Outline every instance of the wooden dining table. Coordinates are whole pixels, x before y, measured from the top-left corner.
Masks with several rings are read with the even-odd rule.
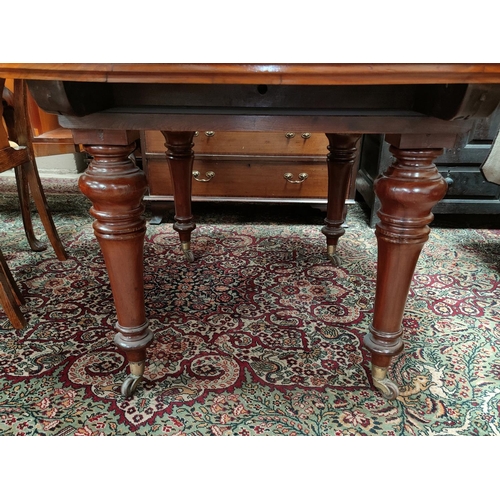
[[[147,349],[153,339],[145,312],[143,274],[143,251],[146,228],[143,200],[147,187],[145,173],[136,166],[132,156],[142,130],[160,130],[165,138],[165,151],[174,188],[175,224],[188,267],[193,263],[191,233],[195,227],[191,207],[191,194],[194,132],[198,130],[286,132],[293,129],[325,133],[329,144],[324,167],[328,169],[328,206],[324,225],[325,257],[334,265],[341,264],[341,237],[344,233],[345,195],[362,134],[384,134],[394,159],[373,186],[381,204],[376,232],[378,250],[377,277],[372,321],[363,343],[370,352],[372,383],[388,400],[398,397],[398,387],[387,375],[392,358],[403,351],[402,322],[413,275],[421,251],[428,238],[433,206],[445,196],[447,185],[433,161],[473,127],[475,120],[489,116],[500,103],[500,64],[114,64],[0,64],[0,78],[26,79],[31,93],[42,110],[59,115],[59,125],[72,131],[75,144],[81,144],[93,160],[78,182],[81,190],[92,202],[93,229],[101,247],[110,280],[117,317],[115,343],[126,353],[130,372],[121,389],[123,396],[132,397],[144,374]]]

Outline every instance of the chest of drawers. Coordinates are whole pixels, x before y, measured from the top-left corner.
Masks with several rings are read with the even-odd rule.
[[[194,139],[194,154],[192,197],[193,201],[226,201],[292,203],[307,203],[326,207],[327,195],[327,177],[326,160],[328,140],[324,134],[302,131],[282,133],[198,131]],[[141,137],[143,165],[148,181],[148,193],[145,199],[149,204],[154,215],[152,222],[160,222],[166,208],[173,199],[172,181],[165,155],[165,140],[160,131],[145,131]],[[352,181],[345,200],[354,200],[355,185]],[[357,164],[353,168],[352,179],[355,179]]]

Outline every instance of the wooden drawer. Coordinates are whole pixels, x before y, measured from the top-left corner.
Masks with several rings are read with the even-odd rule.
[[[233,199],[237,198],[246,199],[304,199],[325,200],[327,196],[327,170],[325,162],[303,161],[263,161],[253,160],[249,161],[225,159],[209,160],[199,159],[194,162],[193,171],[200,171],[199,179],[206,179],[206,173],[210,171],[216,174],[207,182],[200,182],[193,179],[192,194],[194,198],[201,197],[209,199]],[[149,199],[158,199],[164,197],[171,197],[173,193],[169,169],[166,161],[153,159],[148,159],[146,172],[149,186]],[[299,179],[299,174],[305,173],[309,176],[302,183],[290,183],[284,177],[284,173],[290,173],[295,181]]]
[[[285,133],[239,132],[200,131],[194,139],[194,154],[238,155],[279,156],[285,155],[302,156],[320,156],[326,158],[328,141],[324,133],[312,133],[307,136],[307,132],[291,132],[295,136],[287,138]],[[146,131],[144,135],[146,144],[144,149],[145,153],[165,153],[165,139],[160,131]]]
[[[479,166],[457,166],[437,165],[439,171],[448,183],[448,190],[446,196],[447,199],[464,199],[468,198],[477,199],[497,199],[499,195],[499,186],[488,182],[484,177]]]

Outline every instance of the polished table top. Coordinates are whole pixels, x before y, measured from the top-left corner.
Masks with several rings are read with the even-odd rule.
[[[145,64],[65,63],[59,64],[29,63],[0,63],[0,77],[27,79],[106,82],[167,83],[222,83],[243,84],[260,83],[282,85],[292,84],[301,85],[358,85],[456,83],[500,83],[500,64],[356,64],[183,64],[155,63]]]
[[[398,133],[435,133],[458,134],[470,129],[473,124],[467,118],[487,117],[497,105],[500,93],[500,64],[0,64],[0,76],[28,79],[29,88],[41,108],[48,112],[59,114],[61,126],[72,129],[145,130],[190,130],[207,129],[251,131],[274,131],[302,128],[311,132]],[[440,146],[449,147],[451,141],[446,141]],[[442,119],[449,122],[444,128]]]

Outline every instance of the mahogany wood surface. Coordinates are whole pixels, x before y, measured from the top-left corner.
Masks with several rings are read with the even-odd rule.
[[[175,218],[174,229],[178,232],[183,249],[189,252],[190,248],[191,233],[196,227],[193,218],[191,208],[192,174],[192,167],[194,158],[193,145],[194,131],[186,132],[162,132],[165,138],[166,154],[172,180],[174,192]],[[190,253],[188,258],[191,259]]]
[[[428,225],[433,219],[432,207],[446,195],[447,185],[433,162],[443,151],[439,149],[398,149],[392,145],[391,150],[394,156],[394,164],[375,182],[375,190],[382,204],[378,213],[380,220],[375,231],[378,243],[377,285],[373,320],[370,332],[365,339],[365,344],[372,352],[372,363],[381,367],[388,367],[391,357],[399,353],[403,348],[401,337],[402,333],[402,319],[415,267],[424,244],[427,240],[430,232]]]
[[[500,64],[346,64],[204,64],[172,64],[154,63],[148,64],[64,63],[60,64],[46,63],[0,63],[0,76],[6,74],[8,78],[105,82],[181,83],[199,83],[264,84],[321,85],[325,84],[348,85],[374,85],[388,83],[396,84],[457,83],[500,83]]]
[[[356,159],[357,145],[362,135],[336,134],[326,134],[329,142],[328,150],[330,151],[327,157],[328,179],[328,196],[327,215],[325,219],[325,225],[322,229],[322,233],[326,236],[328,246],[332,246],[336,248],[339,238],[346,232],[342,225],[345,221],[346,211],[346,207],[344,202],[346,193],[350,182],[350,177],[354,163]]]
[[[382,205],[377,233],[379,251],[373,323],[364,344],[372,352],[372,376],[374,385],[389,399],[398,396],[397,387],[386,377],[391,358],[403,349],[401,327],[408,291],[421,249],[428,237],[432,208],[445,194],[446,184],[432,163],[443,147],[452,147],[457,136],[469,130],[477,117],[488,116],[500,101],[500,64],[2,64],[0,76],[31,79],[30,86],[38,105],[49,111],[60,114],[59,124],[73,130],[74,142],[81,143],[95,159],[80,181],[81,189],[93,202],[94,228],[102,249],[109,274],[118,317],[116,343],[126,351],[133,379],[131,384],[122,386],[122,394],[130,396],[143,372],[147,346],[152,340],[145,315],[142,276],[145,225],[141,200],[146,188],[146,178],[129,157],[135,146],[134,135],[143,130],[161,130],[166,139],[167,157],[173,172],[178,226],[182,241],[186,244],[193,226],[190,203],[193,130],[258,131],[287,131],[292,129],[326,133],[330,142],[328,210],[325,232],[329,243],[335,244],[342,233],[343,207],[346,180],[360,133],[381,133],[393,146],[394,163],[378,181],[375,188]],[[401,85],[389,92],[379,85]],[[189,93],[183,93],[183,85],[191,85]],[[266,86],[279,86],[268,93]],[[250,91],[237,85],[252,85]],[[222,91],[216,85],[228,85]]]
[[[105,260],[113,293],[117,314],[117,334],[114,341],[126,351],[130,362],[144,362],[146,355],[145,347],[152,341],[152,334],[149,330],[145,313],[143,275],[143,247],[146,225],[143,215],[144,208],[141,202],[147,187],[145,176],[130,159],[130,155],[135,149],[135,142],[127,145],[97,145],[85,146],[85,149],[93,158],[87,170],[79,179],[80,190],[92,201],[91,214],[96,218],[93,227]]]

